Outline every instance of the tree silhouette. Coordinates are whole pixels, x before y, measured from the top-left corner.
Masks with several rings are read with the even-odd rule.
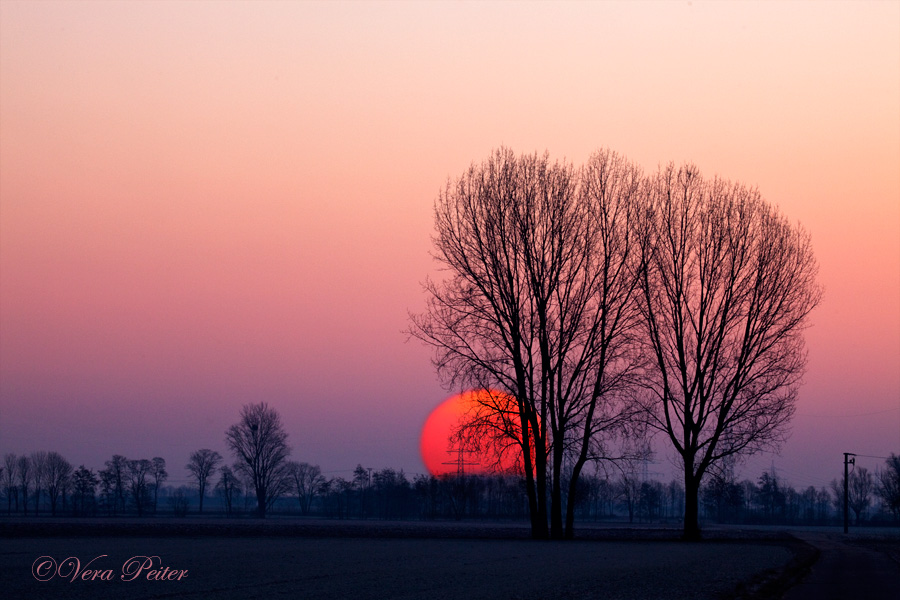
[[[32,474],[31,461],[28,456],[23,455],[18,457],[16,464],[16,471],[19,482],[19,487],[21,491],[23,510],[26,517],[28,513],[28,492],[30,484],[32,480]]]
[[[318,465],[311,465],[305,462],[299,463],[293,461],[289,463],[289,472],[294,490],[297,494],[298,499],[300,506],[301,512],[304,516],[309,514],[312,502],[325,480]]]
[[[884,469],[877,472],[877,492],[882,499],[886,507],[893,513],[895,520],[900,520],[900,456],[892,453],[886,460],[886,464]]]
[[[151,461],[151,468],[150,473],[153,478],[153,500],[152,504],[154,513],[157,511],[158,505],[158,495],[161,484],[168,478],[168,473],[166,469],[166,461],[160,457],[154,457]]]
[[[125,510],[125,504],[127,492],[126,488],[128,475],[128,459],[122,455],[113,455],[111,460],[105,462],[106,469],[100,470],[99,475],[108,511],[115,515],[121,510]]]
[[[197,483],[199,495],[199,512],[202,513],[204,500],[208,478],[214,473],[217,466],[222,461],[222,457],[218,452],[205,448],[191,453],[189,462],[185,467],[190,473]]]
[[[534,538],[571,536],[576,483],[585,462],[605,456],[603,438],[626,430],[636,412],[624,392],[633,368],[631,334],[638,315],[634,299],[640,255],[633,231],[638,214],[639,171],[616,154],[606,151],[595,154],[584,170],[535,155],[515,156],[509,149],[500,149],[481,165],[474,165],[439,195],[435,208],[435,256],[450,276],[442,282],[427,281],[428,304],[425,314],[412,316],[411,334],[435,348],[434,364],[446,385],[498,391],[479,395],[480,404],[460,426],[467,439],[502,447],[515,447],[524,472]],[[563,474],[570,466],[568,519],[563,527]]]
[[[97,476],[90,470],[81,465],[74,472],[72,477],[73,483],[73,512],[77,515],[84,515],[88,513],[88,505],[93,510],[95,499],[95,492],[99,482]]]
[[[233,509],[233,501],[236,494],[240,494],[242,490],[241,483],[238,477],[233,472],[231,467],[225,465],[220,468],[220,478],[216,485],[216,489],[222,496],[225,504],[226,514],[231,516]]]
[[[151,472],[153,466],[151,461],[146,459],[128,460],[127,465],[126,477],[131,500],[134,504],[139,517],[142,517],[147,509],[152,505],[149,478],[152,477]]]
[[[650,425],[665,434],[683,463],[686,497],[684,535],[689,539],[699,537],[698,494],[702,478],[712,464],[734,454],[749,454],[782,442],[786,424],[792,415],[806,359],[802,334],[809,315],[822,296],[816,281],[817,267],[807,233],[789,222],[761,198],[758,191],[720,179],[704,180],[694,166],[667,166],[648,183],[648,205],[644,235],[644,268],[641,282],[646,364],[644,383],[647,390],[645,408]]]
[[[871,503],[871,497],[874,490],[874,481],[871,473],[864,467],[858,467],[849,475],[849,506],[854,512],[856,525],[859,526],[862,516]]]
[[[289,487],[289,475],[287,467],[287,460],[290,450],[286,443],[287,435],[283,428],[280,415],[265,402],[242,406],[240,421],[226,431],[226,442],[236,458],[235,468],[245,476],[254,489],[257,501],[257,513],[260,518],[264,518],[273,501]]]
[[[8,511],[11,515],[13,499],[15,501],[17,513],[19,507],[18,492],[18,488],[16,484],[17,468],[17,457],[15,453],[8,453],[4,455],[4,467],[3,476],[4,488],[7,499]]]
[[[41,494],[46,483],[47,475],[46,471],[47,463],[47,451],[35,451],[30,454],[30,459],[31,467],[30,472],[34,488],[33,492],[35,515],[37,516],[39,513]]]
[[[72,465],[61,455],[57,452],[52,451],[47,454],[45,462],[45,482],[51,507],[51,514],[56,517],[57,505],[60,492],[69,485],[73,471]]]

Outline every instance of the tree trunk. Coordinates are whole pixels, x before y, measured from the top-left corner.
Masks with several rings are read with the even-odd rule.
[[[553,453],[553,468],[551,488],[551,522],[550,535],[551,539],[563,539],[564,535],[562,516],[561,485],[561,476],[563,453],[562,444],[554,444]]]
[[[574,519],[575,507],[577,499],[576,494],[577,483],[580,477],[580,473],[585,462],[582,456],[575,463],[569,485],[566,510],[565,531],[564,539],[573,539],[574,535]]]
[[[257,486],[256,491],[258,506],[257,511],[259,518],[266,518],[266,492],[264,488],[258,487]]]
[[[545,448],[535,447],[535,453],[536,479],[536,504],[537,506],[536,517],[533,521],[532,537],[538,539],[549,539],[548,521],[547,500],[547,456]]]
[[[699,540],[701,536],[699,524],[699,504],[698,500],[700,483],[700,477],[693,473],[693,464],[685,464],[685,503],[683,539],[688,540]]]

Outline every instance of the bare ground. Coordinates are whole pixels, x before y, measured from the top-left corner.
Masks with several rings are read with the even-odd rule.
[[[387,599],[656,599],[776,598],[813,557],[804,544],[779,535],[734,533],[700,543],[678,542],[674,530],[583,529],[581,539],[565,542],[531,541],[522,526],[487,524],[307,522],[221,522],[173,520],[148,522],[101,520],[97,522],[0,522],[0,594],[7,598],[233,598]],[[77,558],[81,569],[98,570],[112,581],[73,579],[69,557]],[[159,557],[137,560],[149,566],[131,581],[122,581],[123,566],[133,557]],[[187,576],[175,581],[146,580],[168,567],[169,572],[187,570]],[[60,568],[55,577],[39,582],[32,573],[38,563],[51,569],[37,575],[47,579],[54,562]]]

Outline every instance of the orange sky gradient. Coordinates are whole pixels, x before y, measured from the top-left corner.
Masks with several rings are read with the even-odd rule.
[[[582,163],[593,150],[606,145],[650,170],[669,161],[693,161],[703,172],[749,183],[811,233],[826,295],[807,334],[809,365],[790,439],[780,456],[764,455],[746,465],[752,479],[773,462],[794,486],[823,485],[841,473],[842,451],[879,456],[900,451],[900,2],[808,3],[512,3],[4,2],[0,2],[0,453],[57,450],[74,463],[97,468],[115,452],[133,458],[165,457],[174,484],[188,480],[182,468],[190,452],[205,446],[225,453],[224,432],[247,402],[267,401],[283,415],[295,459],[320,464],[327,475],[349,476],[355,465],[426,472],[418,451],[420,429],[429,412],[449,395],[434,375],[428,348],[406,340],[407,312],[424,308],[423,280],[436,269],[429,255],[433,202],[442,184],[501,145]],[[672,468],[664,451],[653,468],[668,475]],[[872,470],[883,461],[859,462]]]

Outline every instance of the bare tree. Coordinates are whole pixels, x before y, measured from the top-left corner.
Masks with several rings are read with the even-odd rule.
[[[158,506],[158,497],[160,486],[168,477],[168,473],[166,469],[166,461],[160,457],[154,457],[151,461],[151,465],[150,474],[153,478],[153,497],[152,506],[154,514],[157,510]]]
[[[94,506],[96,489],[99,484],[99,480],[92,470],[86,468],[81,464],[78,469],[74,471],[73,478],[73,498],[74,514],[79,515],[87,515],[89,510],[93,512]]]
[[[61,455],[54,451],[47,453],[45,464],[45,483],[51,507],[51,514],[55,517],[60,492],[69,485],[73,471],[72,465]]]
[[[286,442],[287,434],[283,429],[280,414],[263,402],[242,406],[240,421],[226,431],[226,442],[236,458],[235,467],[251,482],[256,494],[258,516],[264,518],[271,505],[289,486],[289,476],[287,470],[287,461],[290,451]]]
[[[222,461],[222,457],[218,452],[205,448],[191,453],[189,464],[185,467],[190,473],[197,483],[199,495],[199,512],[202,513],[208,478],[214,473],[218,465]]]
[[[226,514],[231,515],[233,511],[233,503],[235,495],[242,493],[242,488],[240,480],[234,473],[230,467],[226,465],[220,468],[220,477],[215,489],[222,495],[225,504]]]
[[[621,473],[619,480],[616,484],[616,492],[622,503],[626,508],[629,518],[629,523],[633,523],[635,513],[640,495],[641,481],[633,469],[624,469]]]
[[[4,469],[3,474],[4,490],[7,498],[8,510],[9,515],[12,511],[12,503],[14,498],[16,506],[16,513],[19,509],[18,488],[16,484],[17,468],[17,456],[13,453],[7,453],[4,457]]]
[[[308,516],[312,502],[325,480],[318,465],[311,465],[305,462],[299,463],[291,461],[289,464],[289,471],[294,488],[294,490],[297,494],[302,514]]]
[[[810,313],[822,297],[816,281],[817,267],[807,232],[789,222],[760,197],[759,191],[718,179],[704,180],[694,166],[667,166],[648,183],[641,306],[648,361],[645,372],[646,412],[650,425],[665,434],[683,462],[685,494],[684,536],[699,538],[698,497],[701,480],[711,465],[732,454],[748,454],[777,445],[784,439],[786,426],[793,413],[806,358],[802,333]]]
[[[137,511],[138,516],[142,517],[144,513],[151,505],[150,485],[148,480],[151,476],[152,462],[146,459],[138,459],[127,461],[127,478],[130,495]]]
[[[574,505],[569,506],[567,522],[563,529],[562,474],[572,465],[569,496],[574,503],[578,478],[585,461],[604,456],[603,437],[621,431],[634,413],[623,394],[634,359],[628,350],[636,313],[633,299],[639,255],[633,234],[640,175],[637,169],[612,152],[598,152],[583,171],[536,155],[517,156],[503,148],[482,164],[473,166],[439,195],[435,209],[435,257],[450,274],[443,283],[426,282],[429,298],[426,314],[412,316],[411,334],[435,348],[435,367],[448,386],[492,391],[478,396],[480,404],[462,423],[460,440],[515,449],[525,475],[533,537],[571,537]]]
[[[28,492],[30,484],[32,480],[32,472],[31,461],[28,456],[23,455],[18,457],[16,464],[16,470],[19,482],[19,487],[21,491],[23,509],[24,515],[28,515]]]
[[[877,492],[882,499],[885,506],[893,513],[895,520],[900,520],[900,456],[892,453],[887,459],[885,469],[877,471]],[[10,465],[7,461],[7,469]]]
[[[871,497],[874,490],[874,481],[872,476],[865,467],[860,467],[855,469],[849,476],[848,499],[850,508],[854,511],[856,524],[859,527],[863,515],[871,502]]]
[[[127,494],[128,465],[129,461],[124,455],[113,455],[112,460],[104,462],[106,467],[97,474],[100,478],[102,491],[106,502],[108,511],[115,515],[121,510],[124,512]]]
[[[31,468],[30,472],[34,488],[33,496],[34,500],[35,516],[39,514],[41,495],[46,483],[47,475],[46,471],[47,455],[47,451],[33,451],[30,456]]]

